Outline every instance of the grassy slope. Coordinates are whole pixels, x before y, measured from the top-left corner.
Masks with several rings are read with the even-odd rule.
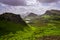
[[[13,23],[12,22],[0,21],[0,28],[2,28],[4,29],[3,32],[0,32],[3,33],[4,32],[5,33],[9,32],[9,34],[3,35],[0,37],[0,40],[37,40],[37,38],[45,36],[54,35],[60,35],[60,21],[53,20],[49,21],[49,22],[46,26],[42,27],[44,26],[39,27],[35,27],[28,25],[31,27],[29,28],[27,27],[26,29],[25,27],[23,31],[22,28],[23,26],[19,24]],[[14,31],[15,33],[13,33]],[[21,29],[21,30],[20,31],[20,29]],[[15,31],[16,31],[17,32],[15,32]],[[0,30],[1,31],[1,29]]]
[[[29,30],[26,29],[25,27],[24,31],[21,30],[20,31],[16,31],[16,33],[14,35],[13,32],[10,32],[9,34],[0,37],[0,40],[36,40],[38,38],[43,36],[49,36],[49,35],[60,35],[60,25],[59,24],[58,25],[53,23],[51,24],[51,23],[48,23],[47,27],[45,26],[45,27],[32,27],[31,25],[30,28],[28,28]],[[12,26],[17,26],[17,27],[22,25],[17,25],[17,24],[14,24],[12,25],[12,23],[11,23],[11,28]],[[1,27],[2,25],[0,25]],[[9,25],[6,25],[9,26]],[[57,25],[55,26],[55,25]],[[13,29],[14,29],[15,27]],[[1,23],[2,24],[2,23]],[[9,30],[10,30],[10,29]]]
[[[22,27],[26,27],[26,26],[16,23],[4,21],[0,21],[0,35],[2,35],[7,34],[11,32],[16,33],[14,32],[18,31],[25,29]]]

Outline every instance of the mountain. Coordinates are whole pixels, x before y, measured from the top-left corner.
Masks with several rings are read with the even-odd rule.
[[[15,21],[15,20],[18,20],[16,19],[17,18],[17,15],[12,13],[13,15],[16,15],[16,16],[14,16],[12,17],[12,15],[10,14],[8,16],[7,14],[5,15],[5,13],[3,14],[4,16],[0,16],[0,35],[2,35],[2,36],[0,36],[0,40],[55,40],[56,39],[56,40],[59,40],[60,39],[60,16],[59,16],[60,14],[59,14],[60,12],[56,12],[56,11],[52,12],[53,10],[51,11],[51,10],[47,10],[46,13],[40,16],[38,16],[38,18],[35,18],[33,20],[34,23],[28,24],[29,25],[29,27],[28,26],[24,26],[24,24],[23,25],[20,23],[20,21]],[[26,21],[32,21],[30,19]],[[50,11],[47,13],[47,11]],[[28,31],[27,29],[29,29]],[[31,26],[31,25],[33,25]],[[8,34],[8,33],[10,33]],[[4,35],[4,34],[6,34]],[[59,14],[59,15],[58,14]],[[6,15],[7,15],[7,16]],[[21,17],[20,18],[21,18]],[[12,19],[11,19],[12,18]],[[20,19],[21,20],[21,19]],[[13,20],[14,20],[14,21]],[[21,24],[21,25],[20,24]],[[24,30],[23,30],[24,29]],[[6,33],[7,33],[7,34]],[[3,34],[3,35],[2,34]],[[28,35],[28,36],[27,36]]]
[[[29,13],[24,19],[26,23],[33,23],[33,19],[34,20],[39,16],[37,14],[33,13]]]
[[[60,10],[47,10],[45,14],[50,15],[60,15]]]
[[[0,33],[4,34],[6,33],[13,32],[13,33],[17,31],[22,30],[27,27],[28,27],[28,26],[20,16],[21,15],[17,15],[13,13],[9,13],[7,12],[0,15]],[[2,34],[0,34],[0,35],[1,35]]]
[[[45,26],[49,23],[55,23],[59,24],[60,20],[60,10],[47,10],[44,14],[39,16],[33,20],[34,24],[31,25],[35,26]]]
[[[38,15],[34,13],[30,13],[24,18],[28,18],[32,19],[37,17]]]
[[[47,12],[41,16],[42,20],[46,23],[56,23],[57,22],[59,24],[58,22],[60,22],[60,10],[47,10],[49,11],[45,11]]]
[[[47,19],[51,20],[49,19],[53,20],[57,20],[56,21],[60,20],[60,10],[50,10],[46,11],[47,12],[43,15],[42,16],[43,18]]]
[[[29,17],[33,16],[33,17],[37,16],[37,14],[31,13],[27,16],[31,16]]]
[[[8,12],[4,13],[1,15],[0,16],[0,20],[10,21],[13,22],[18,23],[22,25],[26,25],[26,24],[20,16],[21,15],[17,15],[12,13],[6,13]]]

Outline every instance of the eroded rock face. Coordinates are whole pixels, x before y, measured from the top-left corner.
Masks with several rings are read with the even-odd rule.
[[[16,23],[20,23],[22,25],[28,26],[27,25],[20,16],[21,15],[18,15],[11,13],[6,12],[6,13],[1,14],[0,17],[1,22],[2,20],[6,21],[10,21]]]
[[[0,17],[0,36],[9,34],[10,32],[15,33],[18,31],[23,30],[25,30],[23,29],[29,27],[20,16],[21,15],[19,15],[12,13],[6,13],[8,12],[1,14]]]

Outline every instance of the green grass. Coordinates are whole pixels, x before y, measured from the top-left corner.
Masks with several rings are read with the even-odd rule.
[[[11,31],[8,35],[1,36],[0,40],[33,40],[33,33],[35,29],[33,27],[33,31],[32,28],[30,28],[30,30],[23,29],[25,30],[23,31],[19,30],[21,31],[16,31],[16,33],[14,35]]]
[[[19,30],[23,31],[25,27],[26,28],[27,27],[18,23],[16,23],[5,21],[0,21],[0,35],[4,35],[7,34],[11,32],[15,33],[17,31],[21,31]]]
[[[59,25],[59,22],[56,21],[51,21],[52,22],[47,24],[47,26],[44,26],[44,27],[43,26],[42,27],[33,27],[33,26],[29,25],[29,27],[23,28],[24,26],[21,25],[20,24],[12,23],[12,22],[5,22],[5,21],[0,21],[0,28],[5,28],[5,29],[3,29],[3,32],[1,32],[1,29],[0,29],[0,34],[4,32],[4,33],[10,32],[8,34],[2,35],[0,36],[0,40],[37,40],[37,38],[39,38],[39,37],[43,37],[43,36],[50,36],[50,35],[60,35],[60,25]],[[22,30],[22,28],[25,30]],[[8,31],[6,32],[6,31]],[[5,31],[5,32],[4,31]],[[13,33],[14,32],[14,33]]]

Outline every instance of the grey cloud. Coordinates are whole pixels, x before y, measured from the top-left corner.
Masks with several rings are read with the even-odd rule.
[[[22,6],[26,5],[26,4],[25,0],[0,0],[0,3],[3,3],[9,5],[18,6]]]
[[[50,3],[60,1],[58,0],[36,0],[42,3]]]

